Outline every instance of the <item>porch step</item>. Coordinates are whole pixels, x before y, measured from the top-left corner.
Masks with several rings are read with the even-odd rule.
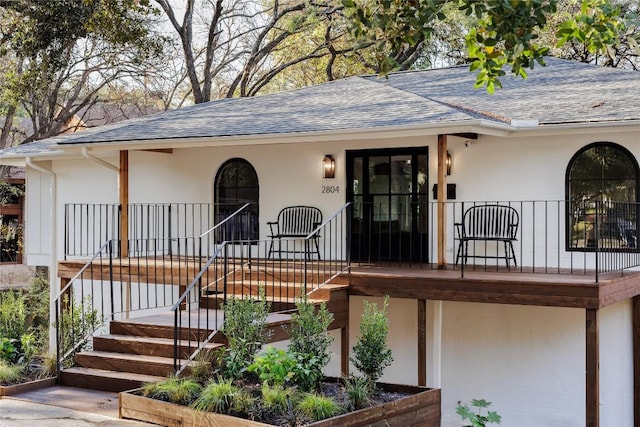
[[[110,333],[116,335],[126,335],[142,337],[164,338],[173,340],[174,336],[174,329],[173,325],[157,325],[145,323],[139,323],[124,321],[110,321]],[[199,332],[200,337],[200,341],[204,340],[209,335],[211,331],[203,329],[198,332],[193,327],[189,332],[189,328],[181,328],[181,339],[186,340],[190,335],[192,340],[196,340]]]
[[[75,357],[76,365],[82,367],[112,371],[124,372],[154,376],[167,377],[173,373],[173,358],[163,357],[101,351],[79,352]]]
[[[119,392],[140,387],[145,383],[150,382],[158,382],[164,380],[164,376],[147,375],[128,372],[120,372],[108,370],[83,367],[73,367],[62,370],[59,376],[60,384],[68,386],[98,390],[115,392]]]
[[[108,335],[97,336],[93,338],[93,347],[95,351],[102,351],[143,355],[173,358],[174,352],[173,346],[174,344],[173,339],[137,336],[108,334]],[[181,341],[180,346],[179,357],[188,357],[191,352],[189,349],[189,342],[185,341]],[[223,345],[219,343],[208,343],[205,348],[213,350]],[[191,351],[197,345],[193,340],[191,343]]]

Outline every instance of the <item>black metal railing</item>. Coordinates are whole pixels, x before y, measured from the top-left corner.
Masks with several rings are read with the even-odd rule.
[[[127,205],[127,239],[142,241],[153,239],[158,239],[195,237],[210,229],[238,208],[241,204],[185,203],[132,203]],[[82,204],[70,203],[65,205],[65,230],[64,253],[65,259],[92,256],[105,241],[121,239],[122,211],[120,204]],[[229,223],[227,227],[243,231],[257,237],[257,215],[250,209],[242,218],[247,224]],[[128,255],[137,257],[136,246],[130,247]],[[210,235],[209,239],[218,239],[219,235]]]
[[[285,312],[294,308],[297,300],[303,295],[308,295],[345,271],[349,265],[349,220],[351,213],[351,204],[347,203],[305,237],[279,240],[280,247],[273,251],[272,240],[253,240],[233,239],[237,233],[218,245],[172,308],[174,315],[174,368],[177,373],[181,372],[211,340],[224,321],[224,305],[229,298],[259,298],[262,294],[268,300],[271,312]],[[225,225],[234,222],[234,218],[241,218],[245,211],[239,211],[215,227],[215,231],[224,230]]]
[[[587,204],[559,200],[553,201],[513,201],[447,202],[447,255],[461,271],[509,271],[562,274],[580,274],[592,276],[597,282],[601,275],[612,272],[621,272],[640,265],[640,252],[638,248],[640,204],[629,202],[591,202]],[[476,240],[467,245],[460,236],[460,227],[451,229],[451,224],[464,224],[464,216],[471,208],[494,205],[509,206],[516,212],[518,219],[512,246],[516,263],[505,262],[505,242],[500,240]],[[470,256],[467,262],[463,262],[465,252]],[[431,206],[434,213],[437,204]]]
[[[119,251],[120,241],[110,240],[101,247],[62,288],[54,302],[55,312],[56,342],[58,362],[63,365],[78,351],[92,347],[90,337],[96,333],[104,332],[108,321],[113,320],[123,320],[135,315],[154,314],[153,310],[158,309],[164,312],[176,302],[185,286],[200,268],[200,238],[183,238],[161,239],[152,238],[148,239],[129,239],[128,243],[129,247],[136,247],[137,257],[121,257]]]
[[[550,201],[499,201],[445,202],[444,237],[444,262],[464,276],[464,271],[488,271],[591,275],[597,281],[602,274],[626,270],[640,265],[639,236],[640,203],[611,202],[572,203],[560,200]],[[414,202],[407,196],[395,196],[393,202],[374,203],[354,202],[351,226],[352,233],[351,250],[352,261],[362,264],[389,264],[407,268],[438,268],[438,240],[437,202]],[[495,229],[492,235],[488,227],[507,226],[490,215],[502,209],[488,209],[493,206],[509,206],[517,219],[512,238],[506,238]],[[486,223],[471,222],[478,230],[468,230],[463,227],[466,212],[471,212]]]

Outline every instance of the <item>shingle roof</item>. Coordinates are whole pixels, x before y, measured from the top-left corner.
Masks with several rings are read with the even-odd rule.
[[[205,138],[270,135],[412,126],[430,126],[440,123],[463,123],[482,119],[486,121],[509,124],[515,121],[537,121],[539,125],[640,120],[640,73],[548,58],[548,67],[537,67],[529,72],[529,78],[525,80],[507,75],[502,79],[503,87],[490,96],[484,89],[473,89],[475,74],[469,72],[467,66],[396,73],[382,79],[374,76],[353,77],[301,89],[249,98],[224,99],[92,129],[79,133],[51,138],[45,141],[2,151],[0,155],[18,156],[58,149],[67,144],[105,143],[162,139]]]

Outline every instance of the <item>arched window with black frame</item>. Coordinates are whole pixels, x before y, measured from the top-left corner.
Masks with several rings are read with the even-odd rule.
[[[214,188],[215,214],[215,222],[219,223],[231,215],[246,203],[250,203],[249,207],[229,221],[217,231],[215,237],[217,242],[237,240],[245,241],[249,240],[254,241],[259,239],[258,215],[259,184],[257,173],[249,162],[241,158],[232,158],[223,163],[216,173]]]
[[[596,142],[582,148],[573,157],[569,163],[566,174],[567,208],[567,249],[578,251],[609,250],[614,251],[637,251],[640,226],[640,175],[638,163],[631,152],[622,146],[609,142]]]

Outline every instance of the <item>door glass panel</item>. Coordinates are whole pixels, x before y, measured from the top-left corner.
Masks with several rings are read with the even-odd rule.
[[[411,156],[408,155],[404,156],[391,156],[390,161],[390,194],[407,194],[411,192],[411,172],[412,174]]]
[[[369,176],[369,194],[389,194],[389,187],[390,165],[388,156],[373,156],[375,157],[370,157],[368,170]]]
[[[357,157],[353,159],[353,175],[352,190],[354,195],[359,195],[363,194],[364,189],[363,170],[364,166],[362,157]]]
[[[425,148],[408,148],[393,150],[364,150],[351,156],[348,168],[350,198],[354,203],[353,212],[351,254],[354,260],[377,262],[405,260],[425,261],[429,258],[427,249],[428,215],[427,203],[428,199],[428,156]]]

